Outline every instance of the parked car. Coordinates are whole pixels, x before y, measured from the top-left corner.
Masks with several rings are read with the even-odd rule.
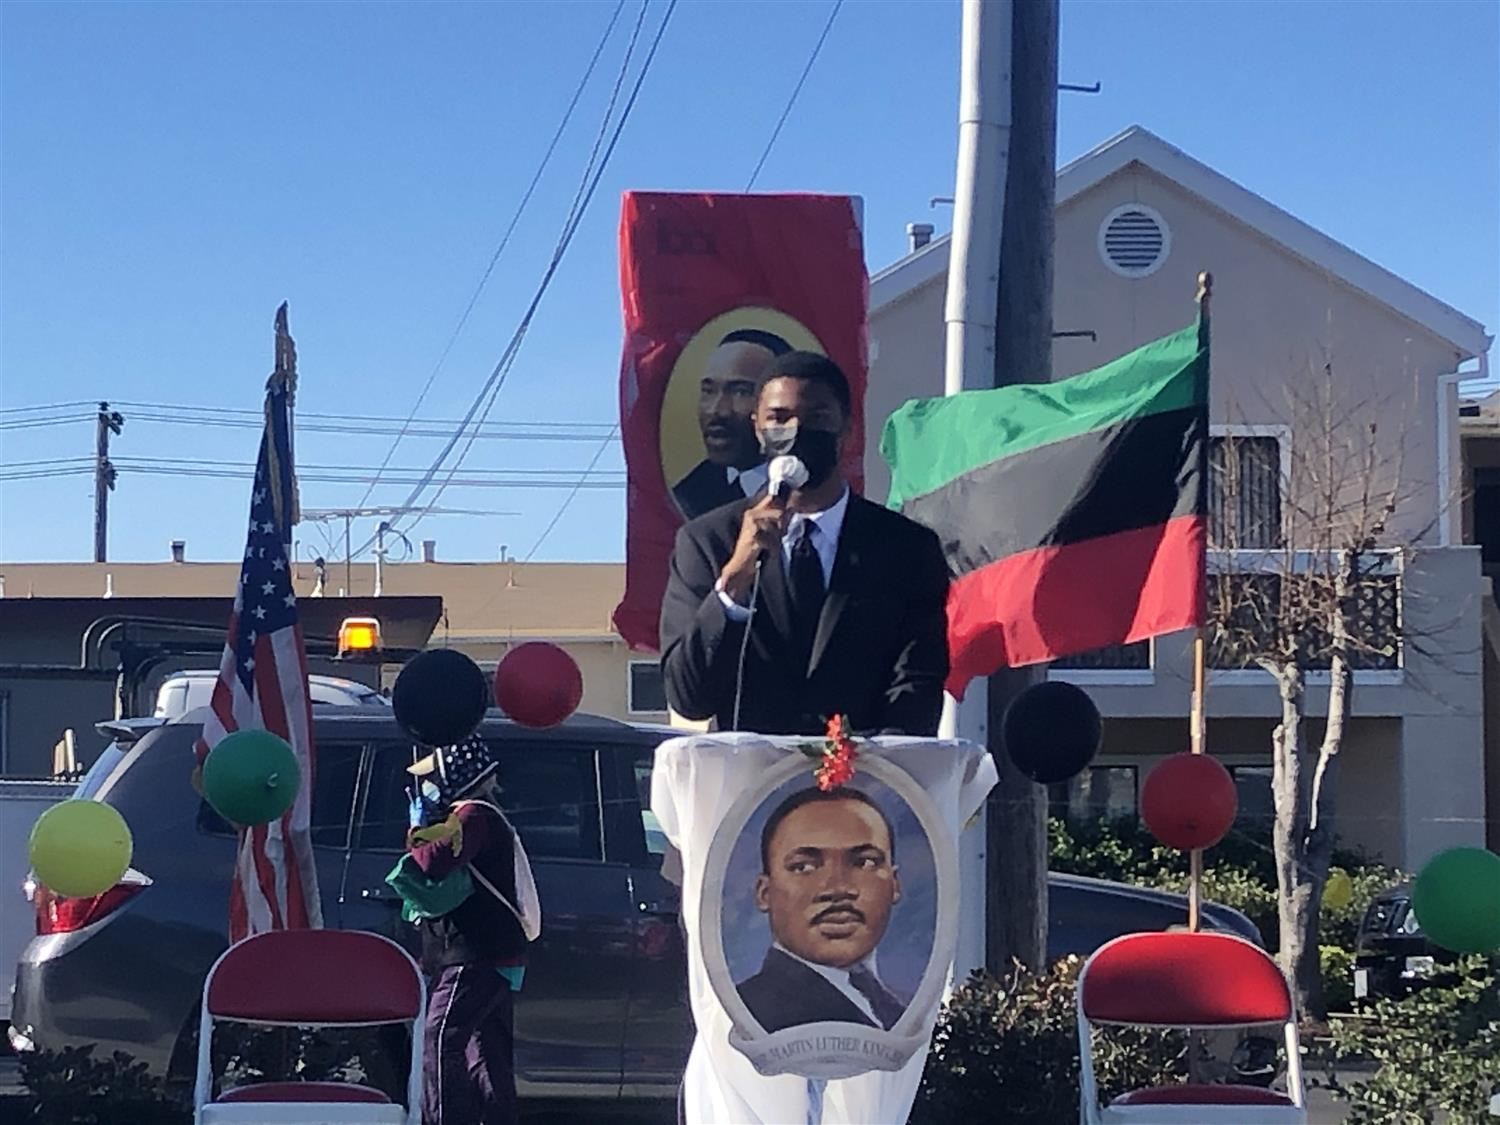
[[[1355,947],[1354,992],[1357,1002],[1400,997],[1439,977],[1442,967],[1453,960],[1452,955],[1430,943],[1423,932],[1411,904],[1411,885],[1409,881],[1393,886],[1373,900],[1362,919]]]
[[[480,731],[501,761],[502,801],[532,860],[546,920],[516,1006],[516,1064],[520,1093],[529,1100],[673,1098],[693,1035],[677,889],[660,872],[666,843],[647,807],[655,747],[673,731],[582,715],[540,732],[511,723],[494,712]],[[26,949],[16,973],[13,1040],[20,1049],[56,1049],[94,1043],[101,1054],[123,1050],[173,1080],[190,1076],[197,1004],[206,971],[223,948],[235,837],[189,784],[199,724],[190,719],[159,726],[100,762],[83,789],[121,810],[136,836],[133,866],[119,886],[94,900],[57,900],[40,888],[34,896],[39,934]],[[382,932],[415,950],[416,938],[383,880],[403,845],[408,820],[404,786],[413,751],[386,707],[317,706],[314,710],[319,760],[312,806],[312,832],[326,925]],[[1177,926],[1187,917],[1183,897],[1060,874],[1051,878],[1052,954],[1085,953],[1123,932]],[[1253,924],[1238,912],[1207,904],[1206,923],[1257,940]]]

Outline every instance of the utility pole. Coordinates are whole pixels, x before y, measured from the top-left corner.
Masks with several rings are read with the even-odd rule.
[[[1051,316],[1057,76],[1058,0],[963,0],[958,164],[946,307],[945,392],[1051,379]],[[970,687],[962,705],[948,701],[940,733],[986,743],[1001,776],[987,803],[982,829],[982,870],[973,839],[965,846],[970,874],[960,874],[967,896],[982,889],[982,923],[977,902],[966,913],[960,956],[1000,973],[1015,959],[1037,970],[1045,964],[1047,925],[1045,792],[1013,767],[1001,743],[1001,720],[1012,699],[1039,678],[1032,669],[1009,669]]]
[[[109,459],[110,436],[121,434],[124,418],[120,413],[111,410],[107,402],[99,402],[96,424],[95,504],[94,535],[94,562],[99,563],[107,561],[108,494],[115,488],[117,472]]]
[[[1011,42],[1014,0],[963,0],[962,13],[958,156],[945,310],[945,395],[991,386],[996,373],[996,321],[1008,159],[1011,145]],[[989,946],[998,929],[989,916],[1014,904],[998,902],[994,866],[1006,856],[991,842],[1002,810],[992,805],[960,837],[961,920],[955,968],[959,980],[975,967],[1002,972],[1006,963],[996,961]],[[988,683],[974,679],[961,703],[947,695],[938,735],[989,744]]]
[[[1004,196],[1003,234],[999,251],[1000,282],[996,311],[994,386],[1051,380],[1052,360],[1059,0],[1026,0],[1012,6],[1010,109],[1012,126]],[[1044,677],[1038,669],[1003,669],[990,680],[988,700],[990,745],[1001,777],[989,800],[986,855],[988,860],[987,959],[990,969],[1004,969],[1015,958],[1037,971],[1045,966],[1048,928],[1046,790],[1016,770],[1001,744],[1001,718],[1014,696]]]

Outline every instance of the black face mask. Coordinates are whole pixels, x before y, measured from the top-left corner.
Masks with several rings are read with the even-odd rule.
[[[766,427],[762,432],[762,449],[767,457],[788,454],[800,459],[808,473],[808,479],[803,488],[816,488],[826,482],[837,467],[839,435],[832,431],[799,426],[794,423],[788,426]]]

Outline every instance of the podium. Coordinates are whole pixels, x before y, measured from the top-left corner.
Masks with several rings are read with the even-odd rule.
[[[853,777],[824,789],[815,778],[822,740],[733,733],[676,737],[657,748],[651,808],[682,862],[682,915],[688,937],[690,1000],[697,1032],[684,1080],[684,1116],[689,1125],[870,1125],[905,1122],[919,1086],[932,1031],[952,969],[959,919],[958,837],[997,780],[995,765],[983,748],[965,741],[891,737],[859,741]]]

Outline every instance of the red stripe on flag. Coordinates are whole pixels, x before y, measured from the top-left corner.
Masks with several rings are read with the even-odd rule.
[[[1204,592],[1205,524],[1202,516],[1186,516],[1158,525],[1067,545],[1025,551],[966,574],[953,583],[947,605],[951,669],[946,689],[959,699],[970,680],[1002,668],[1035,664],[1111,645],[1127,643],[1200,625],[1205,618]]]
[[[248,830],[248,845],[252,850],[257,883],[269,910],[271,930],[286,929],[277,892],[275,868],[266,850],[268,831],[267,825],[257,825]]]

